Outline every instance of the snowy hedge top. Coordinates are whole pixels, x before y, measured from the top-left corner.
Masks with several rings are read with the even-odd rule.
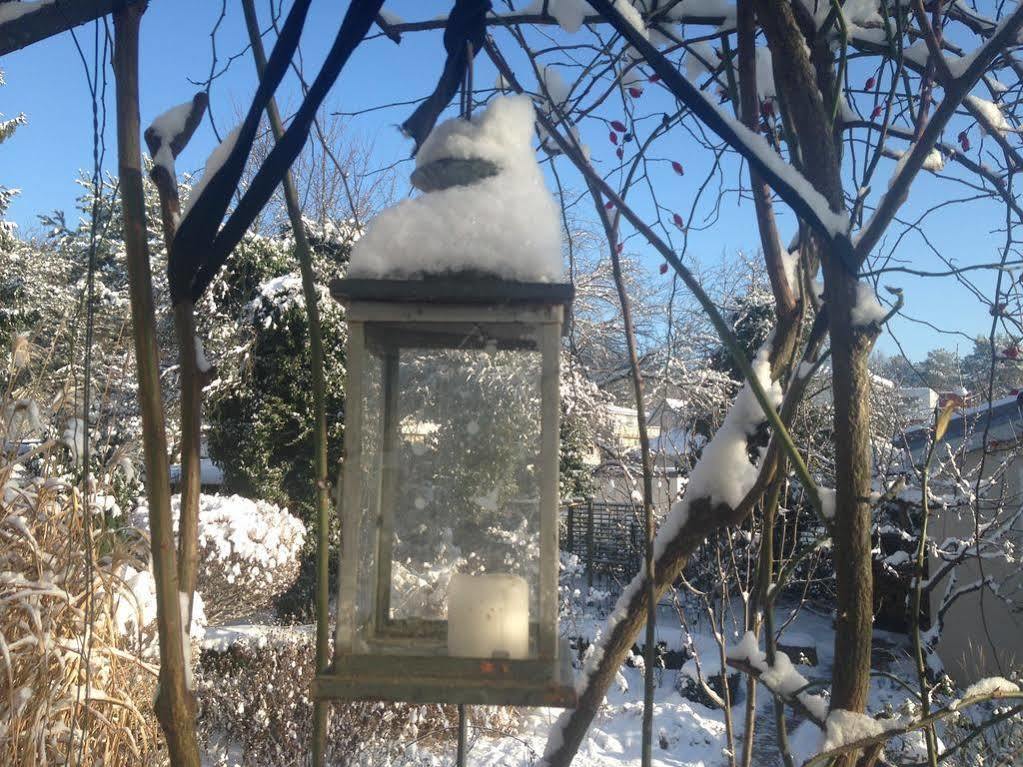
[[[199,546],[225,560],[232,557],[254,561],[266,567],[273,567],[296,558],[304,543],[306,532],[304,524],[285,509],[261,500],[250,500],[237,495],[214,495],[202,494],[200,498],[198,536]],[[148,512],[143,504],[136,513],[135,522],[141,529],[148,529]],[[173,495],[171,502],[173,524],[176,532],[180,509],[180,495]]]
[[[500,173],[468,186],[456,186],[399,202],[370,221],[365,234],[353,247],[349,275],[353,277],[401,279],[420,278],[425,275],[469,271],[485,273],[513,281],[558,281],[562,276],[561,227],[558,209],[546,186],[532,147],[534,116],[532,101],[524,95],[494,98],[484,112],[469,121],[454,118],[437,126],[424,143],[417,157],[417,166],[446,158],[490,160],[499,166]]]

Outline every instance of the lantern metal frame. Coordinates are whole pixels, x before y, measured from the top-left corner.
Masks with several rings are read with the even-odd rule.
[[[577,702],[568,643],[558,637],[559,372],[561,339],[574,292],[571,284],[513,282],[477,274],[462,274],[416,280],[342,278],[331,284],[331,295],[346,308],[348,377],[342,480],[337,502],[342,525],[342,553],[338,576],[337,618],[333,661],[313,679],[312,696],[318,700],[373,700],[437,703],[573,707]],[[381,493],[376,497],[379,542],[373,556],[375,590],[370,621],[374,650],[365,652],[353,642],[358,607],[360,527],[363,523],[362,486],[365,481],[394,482],[398,366],[396,354],[384,359],[380,477],[366,478],[363,471],[364,367],[369,359],[367,340],[395,325],[427,324],[432,335],[449,327],[454,335],[464,334],[466,327],[488,328],[502,335],[502,342],[514,349],[517,340],[537,339],[540,359],[539,539],[538,616],[530,622],[531,657],[523,659],[454,657],[442,651],[423,651],[424,640],[443,646],[446,621],[424,622],[425,632],[410,643],[407,630],[386,631],[394,621],[389,614],[390,548],[393,544],[393,494]],[[424,348],[413,339],[410,348]]]

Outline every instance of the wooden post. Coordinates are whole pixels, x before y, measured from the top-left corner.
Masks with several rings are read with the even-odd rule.
[[[328,473],[328,436],[326,416],[326,391],[322,334],[312,260],[312,253],[303,223],[297,190],[289,169],[282,180],[287,210],[295,239],[308,318],[314,419],[314,477],[317,489],[316,608],[316,671],[322,671],[328,663],[329,643],[329,600],[330,582],[328,568],[329,551],[330,491]],[[322,700],[314,702],[312,749],[313,766],[324,764],[329,707]],[[267,63],[253,1],[243,0],[242,5],[258,76],[262,77]],[[266,111],[276,142],[280,140],[285,132],[275,99],[271,97],[267,102]]]
[[[464,704],[458,704],[458,711],[457,753],[456,760],[457,767],[465,767],[466,763],[466,753],[468,722],[467,721],[467,706]]]
[[[586,541],[587,577],[587,586],[592,589],[593,581],[594,534],[594,506],[592,498],[587,500],[587,518]]]
[[[567,550],[571,553],[575,553],[574,529],[575,519],[575,504],[569,504],[567,508]]]
[[[198,368],[198,345],[193,302],[185,297],[174,306],[174,316],[179,348],[181,402],[181,471],[177,563],[179,591],[187,596],[188,603],[183,620],[191,621],[198,564],[198,519],[201,489],[201,399],[203,373]],[[161,205],[161,215],[166,249],[169,254],[180,217],[180,203],[173,166],[169,168],[155,162],[149,175],[157,188]],[[159,135],[150,128],[145,133],[146,142],[154,161],[166,141],[170,143],[167,149],[175,159],[183,149],[201,120],[207,106],[207,95],[201,91],[194,98],[191,110],[180,133],[171,137]]]
[[[156,588],[160,667],[155,709],[167,741],[170,763],[184,767],[199,767],[200,763],[195,729],[194,700],[186,680],[186,659],[183,641],[189,641],[182,627],[170,506],[169,470],[164,415],[159,376],[159,358],[155,327],[155,315],[145,220],[145,208],[142,178],[138,89],[138,46],[140,21],[145,4],[126,6],[114,14],[114,47],[113,68],[116,82],[118,159],[126,257],[136,356],[150,525],[152,560]]]

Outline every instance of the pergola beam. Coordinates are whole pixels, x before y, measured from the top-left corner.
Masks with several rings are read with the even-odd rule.
[[[146,0],[53,0],[0,24],[0,56],[19,50],[42,40],[123,8],[136,4],[146,2]],[[0,9],[15,8],[22,3],[0,3]]]

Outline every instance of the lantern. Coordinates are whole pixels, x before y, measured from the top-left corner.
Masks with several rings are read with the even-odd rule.
[[[332,294],[346,306],[349,331],[347,357],[348,381],[342,479],[339,497],[342,537],[335,647],[332,664],[314,680],[313,697],[325,699],[561,706],[576,704],[569,655],[558,639],[559,349],[573,286],[553,283],[523,283],[473,275],[416,280],[344,279],[333,283]]]

